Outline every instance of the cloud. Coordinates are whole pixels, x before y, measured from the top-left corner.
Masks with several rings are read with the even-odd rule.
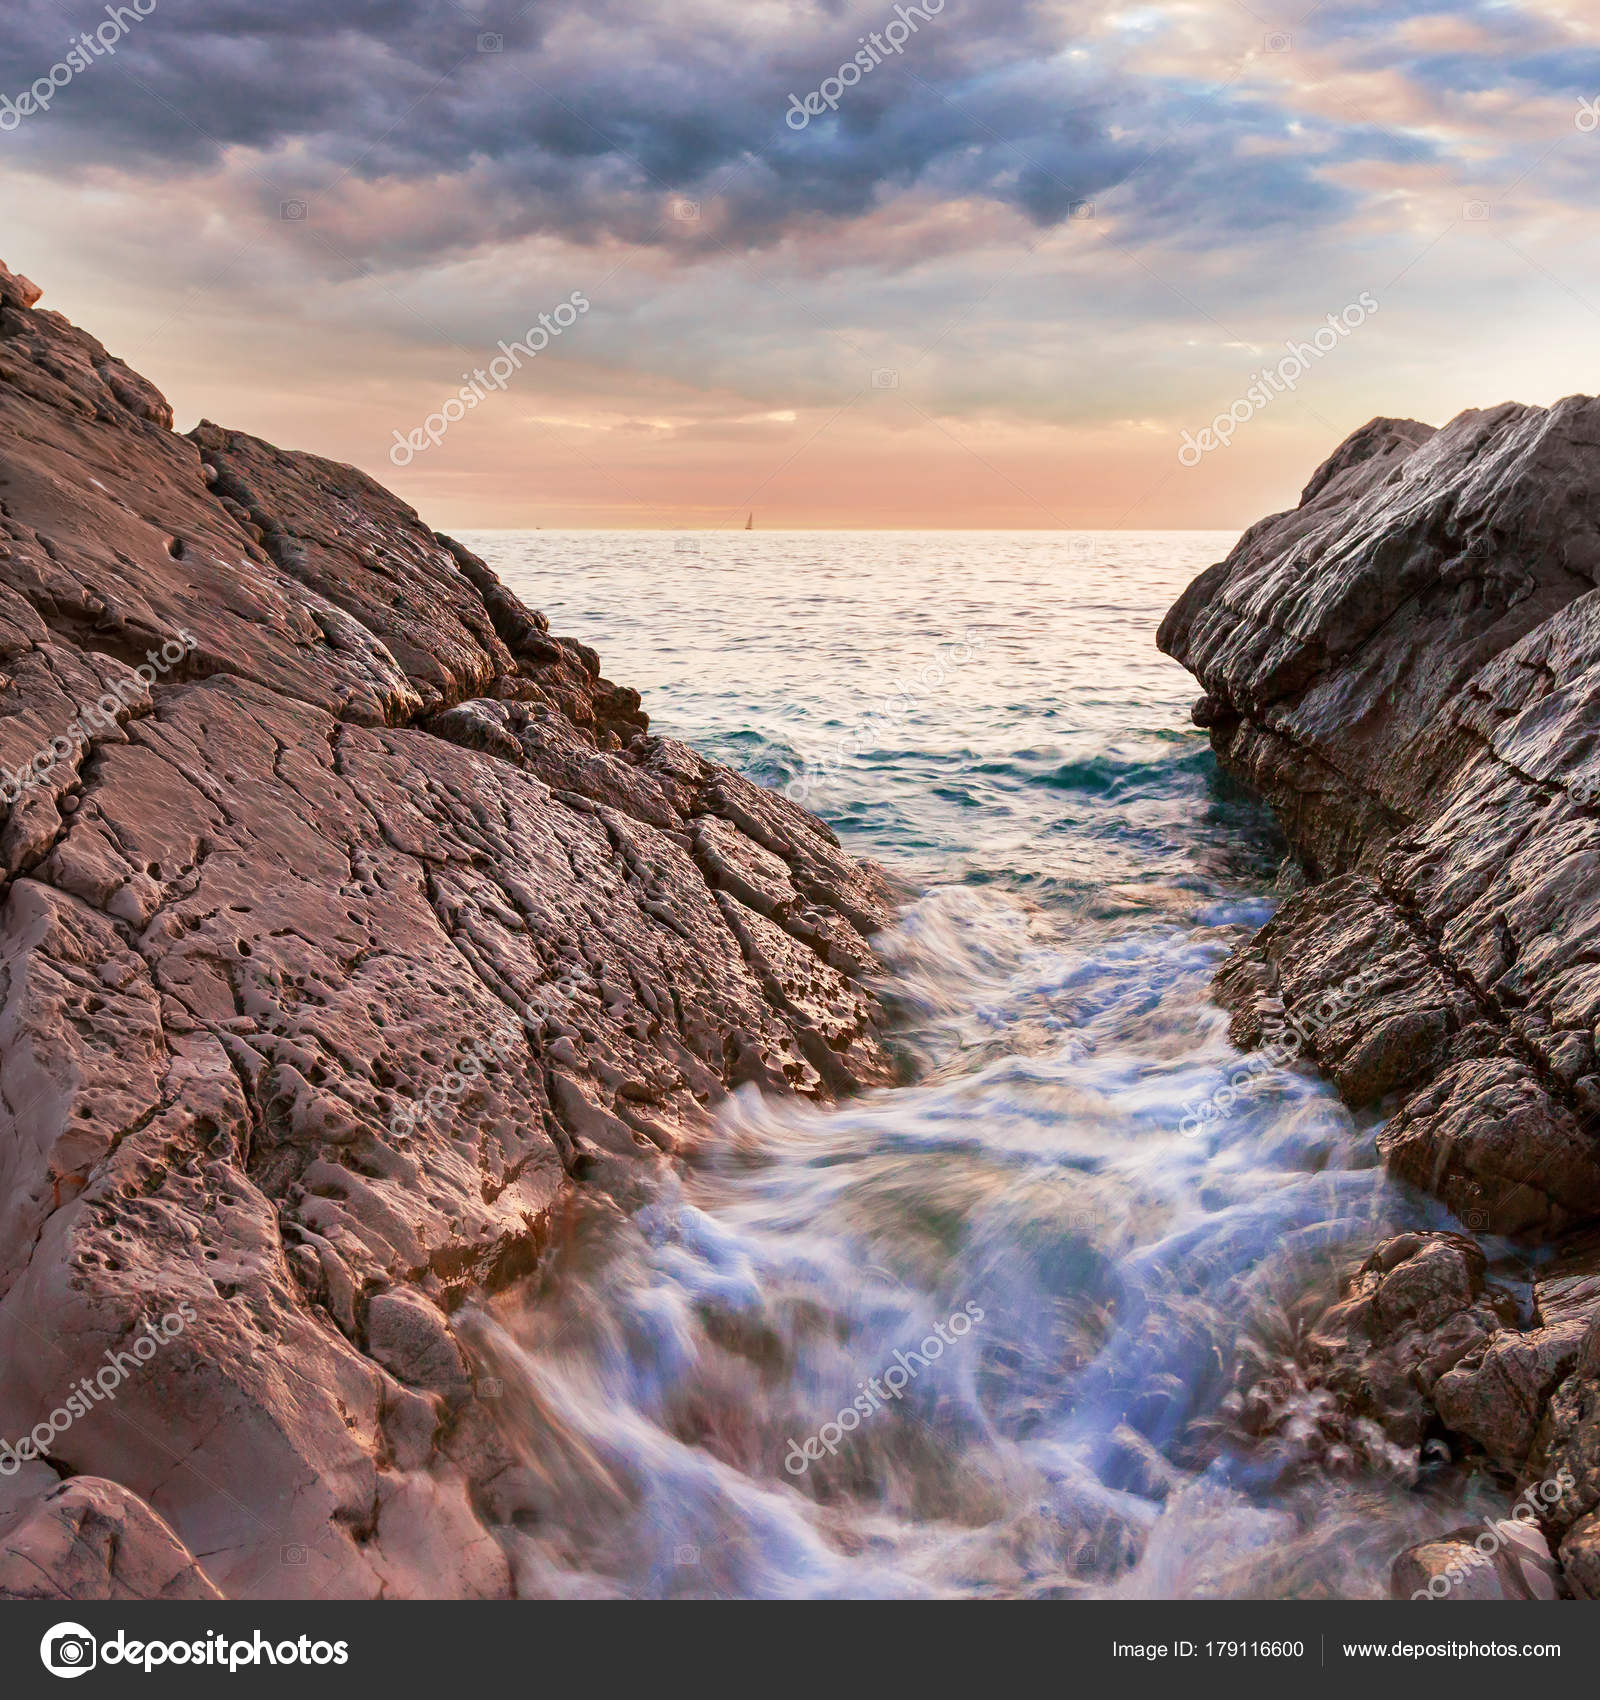
[[[156,0],[154,12],[0,146],[12,194],[8,258],[194,410],[289,440],[320,443],[385,473],[384,444],[533,314],[581,286],[596,304],[574,341],[420,478],[474,482],[480,459],[505,474],[553,436],[585,477],[630,445],[669,493],[675,465],[714,485],[723,442],[777,460],[821,427],[861,445],[962,421],[1016,452],[1030,430],[1098,445],[1204,419],[1236,394],[1255,357],[1372,287],[1386,302],[1376,326],[1259,435],[1327,436],[1378,411],[1439,415],[1517,385],[1505,323],[1511,301],[1533,329],[1584,326],[1589,289],[1577,234],[1588,227],[1600,141],[1573,128],[1576,96],[1600,96],[1600,52],[1558,0],[1250,0],[949,0],[801,131],[784,116],[894,19],[897,0],[540,0],[525,9],[479,0]],[[0,93],[22,90],[104,12],[80,0],[16,0],[0,43]],[[1248,442],[1228,456],[1228,477],[1247,486]],[[871,390],[876,368],[898,371],[897,390]],[[1493,203],[1493,219],[1462,222],[1471,202]],[[311,408],[324,440],[297,427]]]
[[[897,18],[894,4],[659,7],[651,0],[461,7],[443,0],[388,0],[355,6],[159,0],[93,77],[5,141],[32,170],[93,166],[164,176],[230,171],[263,215],[289,195],[321,199],[348,212],[340,253],[388,267],[537,236],[660,247],[690,261],[773,244],[810,227],[866,220],[907,194],[992,203],[1049,229],[1086,201],[1114,201],[1132,240],[1193,244],[1333,221],[1351,211],[1350,194],[1326,170],[1331,163],[1426,154],[1428,142],[1325,115],[1290,148],[1266,154],[1301,121],[1293,79],[1272,81],[1258,20],[1235,6],[1158,5],[1119,10],[1078,0],[947,0],[937,14],[900,4],[899,53],[870,47]],[[1457,91],[1577,75],[1554,46],[1507,63],[1501,53],[1512,8],[1483,7],[1482,52],[1416,41],[1406,72],[1421,88]],[[19,89],[45,71],[68,37],[53,0],[24,0],[0,44],[0,87]],[[1437,8],[1399,3],[1343,12],[1356,67],[1380,53],[1383,36]],[[828,111],[797,133],[783,115],[860,52],[870,66]],[[694,229],[671,217],[672,197],[699,198],[709,215]]]

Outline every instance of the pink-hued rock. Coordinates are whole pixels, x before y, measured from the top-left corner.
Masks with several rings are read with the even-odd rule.
[[[1509,405],[1465,413],[1442,428],[1379,418],[1355,433],[1310,480],[1297,507],[1250,527],[1228,557],[1195,579],[1165,618],[1157,642],[1195,674],[1205,693],[1193,711],[1221,762],[1272,803],[1309,881],[1223,969],[1216,984],[1239,1044],[1258,1044],[1270,1013],[1309,1028],[1307,1050],[1350,1105],[1382,1112],[1375,1146],[1393,1175],[1444,1200],[1465,1230],[1552,1244],[1533,1266],[1534,1317],[1483,1329],[1449,1366],[1413,1381],[1409,1428],[1435,1422],[1526,1482],[1571,1481],[1539,1514],[1576,1594],[1600,1589],[1593,1521],[1600,1502],[1600,1257],[1593,1238],[1600,1198],[1600,398],[1574,395],[1549,408]],[[1307,1022],[1331,997],[1333,1016]],[[1358,975],[1359,994],[1336,997]]]
[[[83,1475],[62,1483],[54,1479],[27,1498],[10,1503],[0,1495],[0,1599],[82,1600],[215,1600],[223,1597],[167,1523],[139,1498],[114,1482]]]
[[[592,650],[555,635],[477,560],[360,472],[205,424],[180,438],[157,391],[0,268],[0,766],[13,772],[60,737],[0,826],[0,1439],[14,1443],[61,1411],[48,1453],[73,1490],[28,1525],[61,1524],[96,1476],[95,1517],[122,1517],[145,1553],[118,1586],[164,1575],[160,1537],[228,1596],[506,1595],[513,1587],[475,1480],[451,1457],[451,1436],[474,1407],[470,1364],[448,1320],[453,1301],[529,1269],[569,1188],[599,1186],[622,1196],[705,1126],[719,1096],[747,1079],[820,1099],[893,1075],[878,1038],[868,934],[892,912],[887,883],[802,810],[650,732],[636,693],[603,679]],[[70,1543],[40,1535],[29,1550],[61,1551],[60,1593],[101,1586]]]
[[[1255,1380],[1247,1362],[1242,1386],[1230,1402],[1242,1432],[1256,1443],[1276,1449],[1292,1462],[1311,1461],[1348,1470],[1364,1460],[1388,1468],[1414,1467],[1435,1414],[1436,1390],[1467,1362],[1476,1362],[1490,1345],[1508,1337],[1518,1339],[1515,1301],[1486,1279],[1486,1257],[1469,1237],[1444,1233],[1406,1233],[1382,1243],[1342,1282],[1339,1300],[1309,1322],[1293,1359],[1274,1360]],[[1526,1456],[1530,1433],[1513,1465]]]
[[[1390,1593],[1393,1599],[1440,1601],[1552,1600],[1558,1597],[1559,1568],[1540,1529],[1524,1520],[1501,1519],[1459,1529],[1404,1550],[1392,1564]]]

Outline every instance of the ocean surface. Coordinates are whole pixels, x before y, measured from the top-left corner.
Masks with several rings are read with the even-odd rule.
[[[742,1090],[724,1109],[722,1136],[639,1210],[587,1204],[539,1274],[462,1320],[485,1373],[503,1380],[502,1418],[528,1484],[513,1555],[523,1593],[563,1596],[1382,1597],[1398,1549],[1504,1503],[1437,1444],[1403,1455],[1295,1395],[1296,1328],[1336,1295],[1338,1272],[1389,1232],[1448,1220],[1376,1168],[1372,1137],[1309,1072],[1243,1073],[1207,984],[1226,952],[1269,916],[1284,847],[1264,806],[1223,776],[1187,713],[1195,683],[1152,646],[1157,623],[1183,585],[1233,542],[1217,533],[613,533],[539,531],[465,537],[559,631],[597,647],[607,676],[641,689],[654,727],[799,798],[906,888],[898,928],[879,941],[909,1083],[824,1111]],[[1273,1369],[1289,1392],[1269,1440],[1240,1432],[1240,1366]]]

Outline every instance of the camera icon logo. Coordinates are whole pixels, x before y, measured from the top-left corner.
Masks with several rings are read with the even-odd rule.
[[[46,1634],[41,1643],[41,1659],[46,1669],[63,1678],[78,1677],[97,1665],[97,1643],[88,1630],[80,1625],[68,1622],[55,1625]]]
[[[680,199],[674,201],[672,209],[673,216],[681,221],[688,222],[699,221],[701,210],[699,201]]]
[[[280,1550],[280,1561],[283,1565],[300,1567],[307,1565],[309,1561],[308,1549],[304,1546],[299,1544],[284,1545]]]
[[[1266,35],[1264,39],[1265,51],[1269,53],[1283,53],[1292,50],[1292,36],[1285,32],[1273,32]]]
[[[1600,98],[1592,99],[1580,98],[1574,121],[1575,126],[1582,134],[1593,134],[1600,125]]]
[[[307,204],[302,200],[285,200],[280,203],[280,219],[284,221],[296,222],[305,220],[307,215]]]
[[[699,538],[687,537],[678,537],[674,544],[675,552],[680,553],[697,555],[701,553],[701,544]]]
[[[1472,201],[1464,204],[1463,209],[1463,218],[1469,221],[1481,221],[1489,219],[1491,215],[1491,204],[1483,201]]]
[[[486,32],[480,34],[477,38],[477,51],[486,54],[498,54],[502,52],[504,46],[503,37],[500,33]]]
[[[504,1380],[497,1377],[483,1377],[476,1382],[476,1390],[478,1397],[486,1399],[500,1399],[504,1393]]]
[[[701,1548],[697,1545],[689,1545],[685,1544],[676,1546],[674,1556],[674,1564],[679,1567],[694,1567],[699,1566],[701,1559]]]
[[[1074,219],[1082,220],[1093,219],[1095,215],[1095,206],[1092,200],[1076,200],[1069,204],[1069,216]]]
[[[874,389],[896,389],[900,386],[898,372],[892,369],[875,369],[871,375],[871,384]]]

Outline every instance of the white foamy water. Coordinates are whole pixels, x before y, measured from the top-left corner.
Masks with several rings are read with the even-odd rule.
[[[1498,1503],[1445,1459],[1343,1448],[1316,1432],[1316,1410],[1268,1452],[1232,1432],[1226,1401],[1242,1354],[1271,1363],[1292,1350],[1293,1319],[1333,1295],[1338,1271],[1390,1231],[1443,1219],[1375,1168],[1371,1136],[1310,1076],[1270,1075],[1194,1138],[1179,1132],[1186,1111],[1230,1080],[1240,1063],[1206,988],[1225,952],[1270,914],[1270,880],[1281,846],[1258,806],[1222,781],[1186,713],[1193,683],[1150,648],[1156,621],[1190,574],[1221,552],[1221,537],[1025,534],[720,536],[686,559],[666,535],[535,533],[469,540],[557,629],[596,644],[611,676],[642,686],[658,727],[775,784],[812,773],[848,730],[852,749],[811,800],[855,851],[876,856],[923,891],[879,945],[913,1083],[825,1111],[743,1090],[724,1109],[719,1138],[636,1212],[590,1200],[532,1281],[457,1321],[504,1392],[504,1432],[516,1455],[514,1557],[524,1593],[741,1596],[1382,1595],[1396,1550]],[[936,688],[914,689],[925,654],[958,639],[974,645]],[[911,710],[863,718],[863,701],[899,685]]]

